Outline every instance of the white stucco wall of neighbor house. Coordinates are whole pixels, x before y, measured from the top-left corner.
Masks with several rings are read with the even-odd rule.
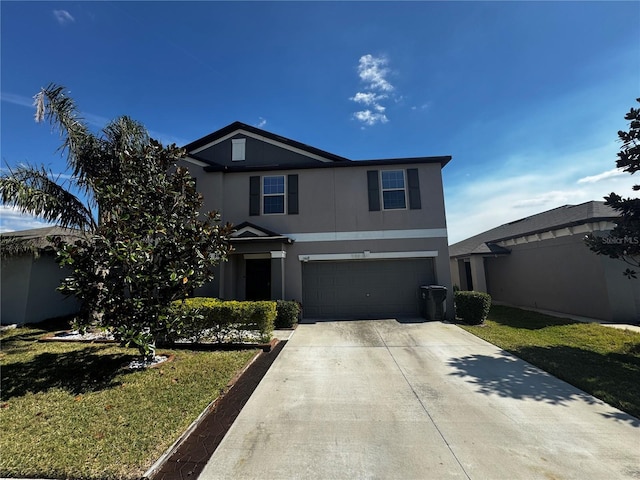
[[[80,304],[73,298],[66,298],[55,289],[65,275],[65,271],[56,264],[51,254],[44,253],[37,257],[30,254],[17,255],[2,259],[0,271],[0,321],[3,325],[33,323],[78,312]]]

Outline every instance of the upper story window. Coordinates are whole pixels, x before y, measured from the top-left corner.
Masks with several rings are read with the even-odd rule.
[[[246,138],[239,138],[237,139],[232,139],[232,161],[245,161],[246,142]]]
[[[406,209],[406,195],[404,170],[389,170],[387,171],[381,171],[382,197],[384,210],[399,209]]]
[[[263,198],[263,214],[281,214],[285,213],[285,176],[265,176],[263,179],[263,186],[262,190]]]
[[[290,175],[268,176],[250,176],[249,181],[249,214],[253,216],[264,214],[284,214],[295,215],[299,213],[298,194],[298,174],[288,174]]]
[[[420,177],[418,168],[410,168],[405,170],[389,170],[385,171],[371,170],[367,171],[367,190],[369,211],[373,212],[377,212],[381,210],[381,203],[384,210],[401,209],[406,209],[407,201],[410,210],[422,209],[422,204],[420,188]]]

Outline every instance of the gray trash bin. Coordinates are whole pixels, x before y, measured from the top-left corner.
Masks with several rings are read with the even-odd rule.
[[[444,286],[436,285],[420,286],[420,313],[427,321],[441,321],[445,319],[446,307],[445,301],[447,296],[447,288]]]
[[[420,316],[425,319],[428,319],[428,311],[429,293],[428,286],[421,286],[419,289],[419,306]]]

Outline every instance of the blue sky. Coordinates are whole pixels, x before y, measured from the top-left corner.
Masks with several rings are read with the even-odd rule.
[[[108,120],[126,114],[140,121],[161,141],[185,144],[238,120],[351,159],[452,155],[453,159],[443,171],[449,239],[453,243],[503,223],[566,204],[597,200],[612,191],[628,197],[637,178],[615,171],[618,130],[627,128],[624,115],[640,95],[640,2],[48,2],[1,2],[1,154],[4,168],[22,163],[44,164],[55,173],[64,173],[65,161],[56,150],[60,142],[47,125],[33,122],[32,96],[51,82],[67,86],[92,128],[99,130]],[[4,206],[0,211],[0,232],[36,227],[39,222]]]

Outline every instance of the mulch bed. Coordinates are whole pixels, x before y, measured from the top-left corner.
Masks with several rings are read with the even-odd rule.
[[[205,351],[233,350],[256,349],[260,349],[265,352],[272,350],[274,346],[278,343],[278,339],[273,339],[267,343],[207,343],[203,342],[199,343],[177,343],[169,345],[163,345],[163,348]],[[44,342],[56,342],[79,343],[99,343],[114,344],[118,343],[115,339],[99,337],[89,338],[77,338],[73,336],[65,336],[70,334],[69,330],[60,332],[53,332],[45,335],[37,341]]]
[[[280,352],[287,342],[286,340],[275,343],[269,350],[264,349],[245,371],[240,374],[226,394],[217,399],[192,432],[166,459],[157,470],[147,477],[151,480],[193,480],[197,478],[248,400]]]

